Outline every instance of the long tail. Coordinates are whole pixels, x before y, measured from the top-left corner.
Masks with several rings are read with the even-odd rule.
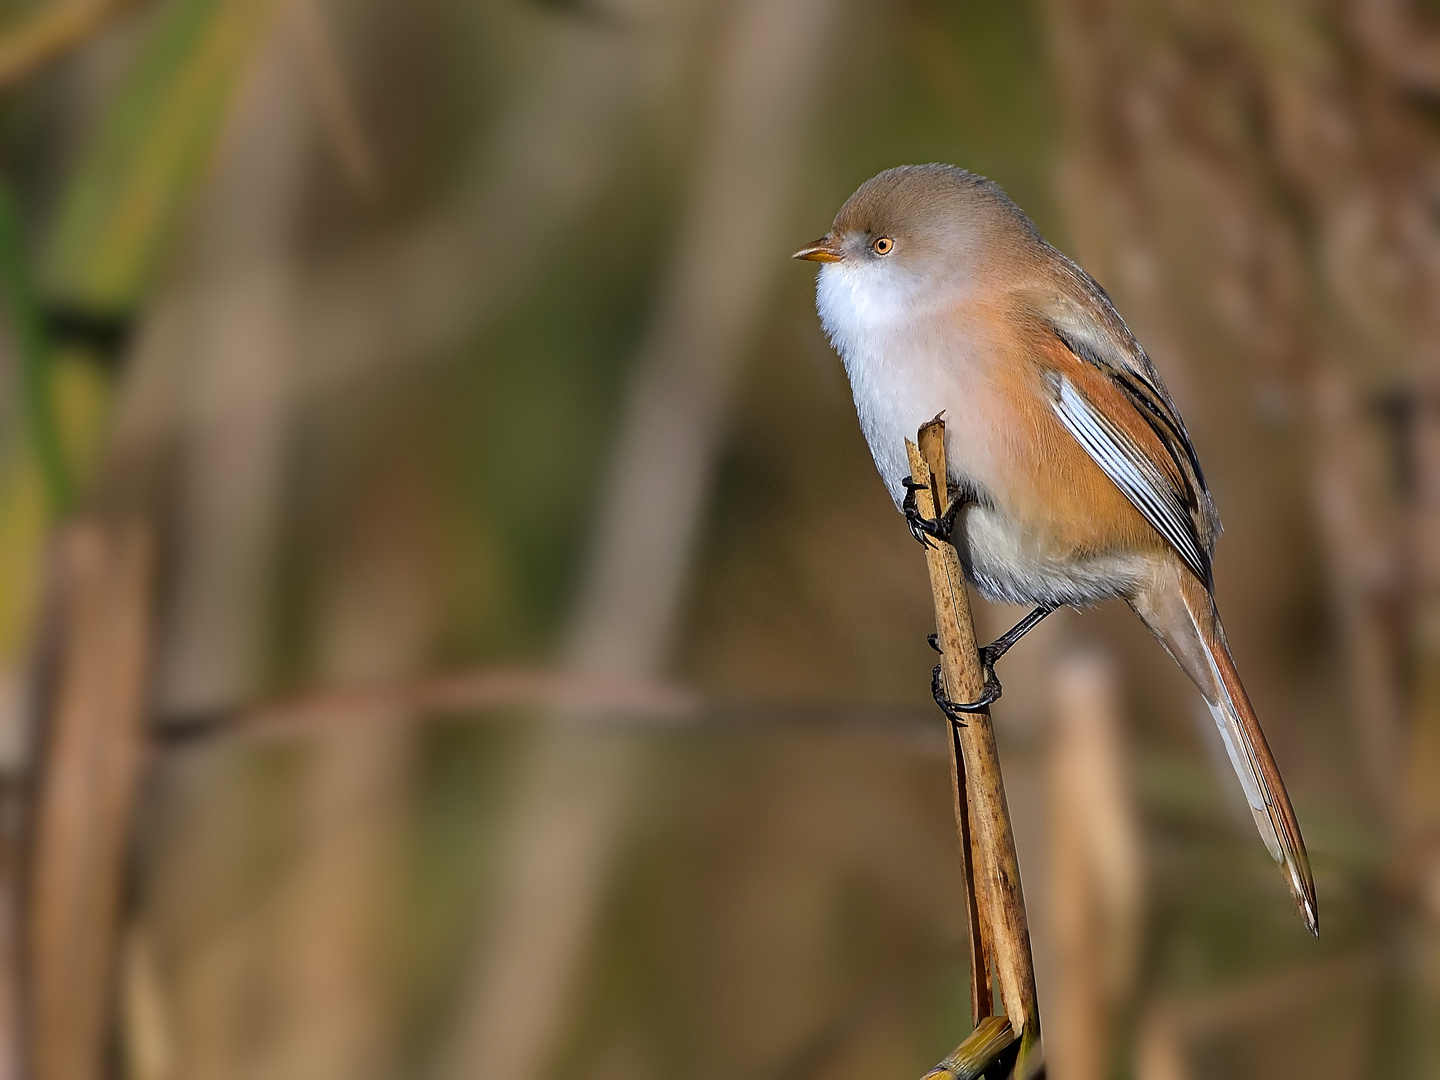
[[[1216,608],[1206,588],[1186,570],[1177,566],[1174,573],[1132,599],[1132,606],[1201,691],[1213,715],[1232,764],[1244,790],[1262,840],[1283,871],[1307,929],[1318,938],[1318,914],[1313,878],[1305,845],[1285,786],[1234,664]]]

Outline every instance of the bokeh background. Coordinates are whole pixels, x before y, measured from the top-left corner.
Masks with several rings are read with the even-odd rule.
[[[1440,1077],[1440,15],[1420,0],[896,0],[2,0],[0,41],[0,1076],[44,1080],[548,1080],[831,1080],[919,1076],[968,1033],[963,914],[942,721],[928,698],[932,610],[923,561],[877,479],[813,307],[813,268],[787,261],[865,177],[898,162],[949,161],[993,177],[1110,291],[1180,401],[1226,525],[1215,573],[1233,647],[1295,800],[1316,869],[1323,936],[1310,940],[1256,836],[1199,697],[1124,608],[1058,614],[1005,660],[997,720],[1035,947],[1051,1077]],[[1019,613],[979,605],[986,637]]]

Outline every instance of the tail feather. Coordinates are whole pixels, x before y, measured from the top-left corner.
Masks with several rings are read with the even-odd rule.
[[[1182,570],[1177,581],[1151,589],[1133,603],[1134,608],[1201,691],[1213,715],[1230,760],[1243,789],[1262,840],[1283,871],[1307,930],[1318,937],[1318,913],[1313,878],[1305,846],[1286,788],[1237,671],[1211,597],[1202,584]]]

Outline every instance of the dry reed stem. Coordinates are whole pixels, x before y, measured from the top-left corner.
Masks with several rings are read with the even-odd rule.
[[[1012,1023],[1020,1032],[1021,1044],[1014,1075],[1026,1078],[1040,1069],[1039,1018],[1029,934],[1013,833],[990,714],[985,710],[970,714],[966,725],[955,732],[962,754],[971,808],[970,819],[977,895],[987,929],[1002,1001]],[[926,556],[934,597],[946,692],[954,701],[974,701],[981,696],[984,684],[969,601],[957,551],[949,543],[928,547]],[[944,445],[944,422],[938,418],[920,428],[917,444],[907,440],[912,477],[924,486],[916,495],[921,514],[934,518],[948,507]]]
[[[31,851],[27,935],[30,1076],[37,1080],[98,1080],[103,1075],[124,868],[142,753],[150,655],[152,547],[149,532],[142,525],[116,526],[84,520],[67,528],[58,540],[58,586],[61,590],[56,678],[43,734]]]
[[[993,1008],[993,987],[990,968],[991,954],[989,925],[984,910],[977,900],[975,874],[973,813],[968,795],[963,753],[957,729],[951,724],[948,742],[951,768],[952,794],[965,897],[967,935],[969,942],[969,965],[972,1026],[978,1029],[982,1020],[991,1015]]]

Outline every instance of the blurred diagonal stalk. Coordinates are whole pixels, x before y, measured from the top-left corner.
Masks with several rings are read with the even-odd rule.
[[[784,4],[748,0],[728,7],[691,195],[626,407],[591,550],[564,647],[567,664],[576,670],[634,677],[653,676],[667,660],[736,369],[765,305],[769,282],[782,265],[781,221],[794,185],[803,140],[824,73],[824,46],[839,6],[837,0],[799,0]],[[627,741],[586,732],[581,713],[555,717],[537,742],[522,776],[500,865],[494,912],[474,959],[440,1072],[448,1080],[481,1076],[528,1080],[539,1076],[561,1033],[570,994],[604,891],[628,794],[639,780],[640,749]]]
[[[27,15],[25,19],[0,35],[0,92],[35,75],[86,41],[118,15],[139,4],[142,0],[52,0]]]
[[[128,315],[149,299],[162,275],[168,270],[175,241],[192,210],[192,197],[211,165],[220,140],[260,45],[271,38],[277,0],[188,0],[163,6],[63,181],[39,276],[49,299],[106,316]]]
[[[286,11],[305,58],[304,69],[311,82],[319,116],[342,170],[352,185],[364,195],[372,197],[378,193],[381,180],[378,159],[359,112],[352,88],[341,65],[329,27],[316,0],[287,0]]]

